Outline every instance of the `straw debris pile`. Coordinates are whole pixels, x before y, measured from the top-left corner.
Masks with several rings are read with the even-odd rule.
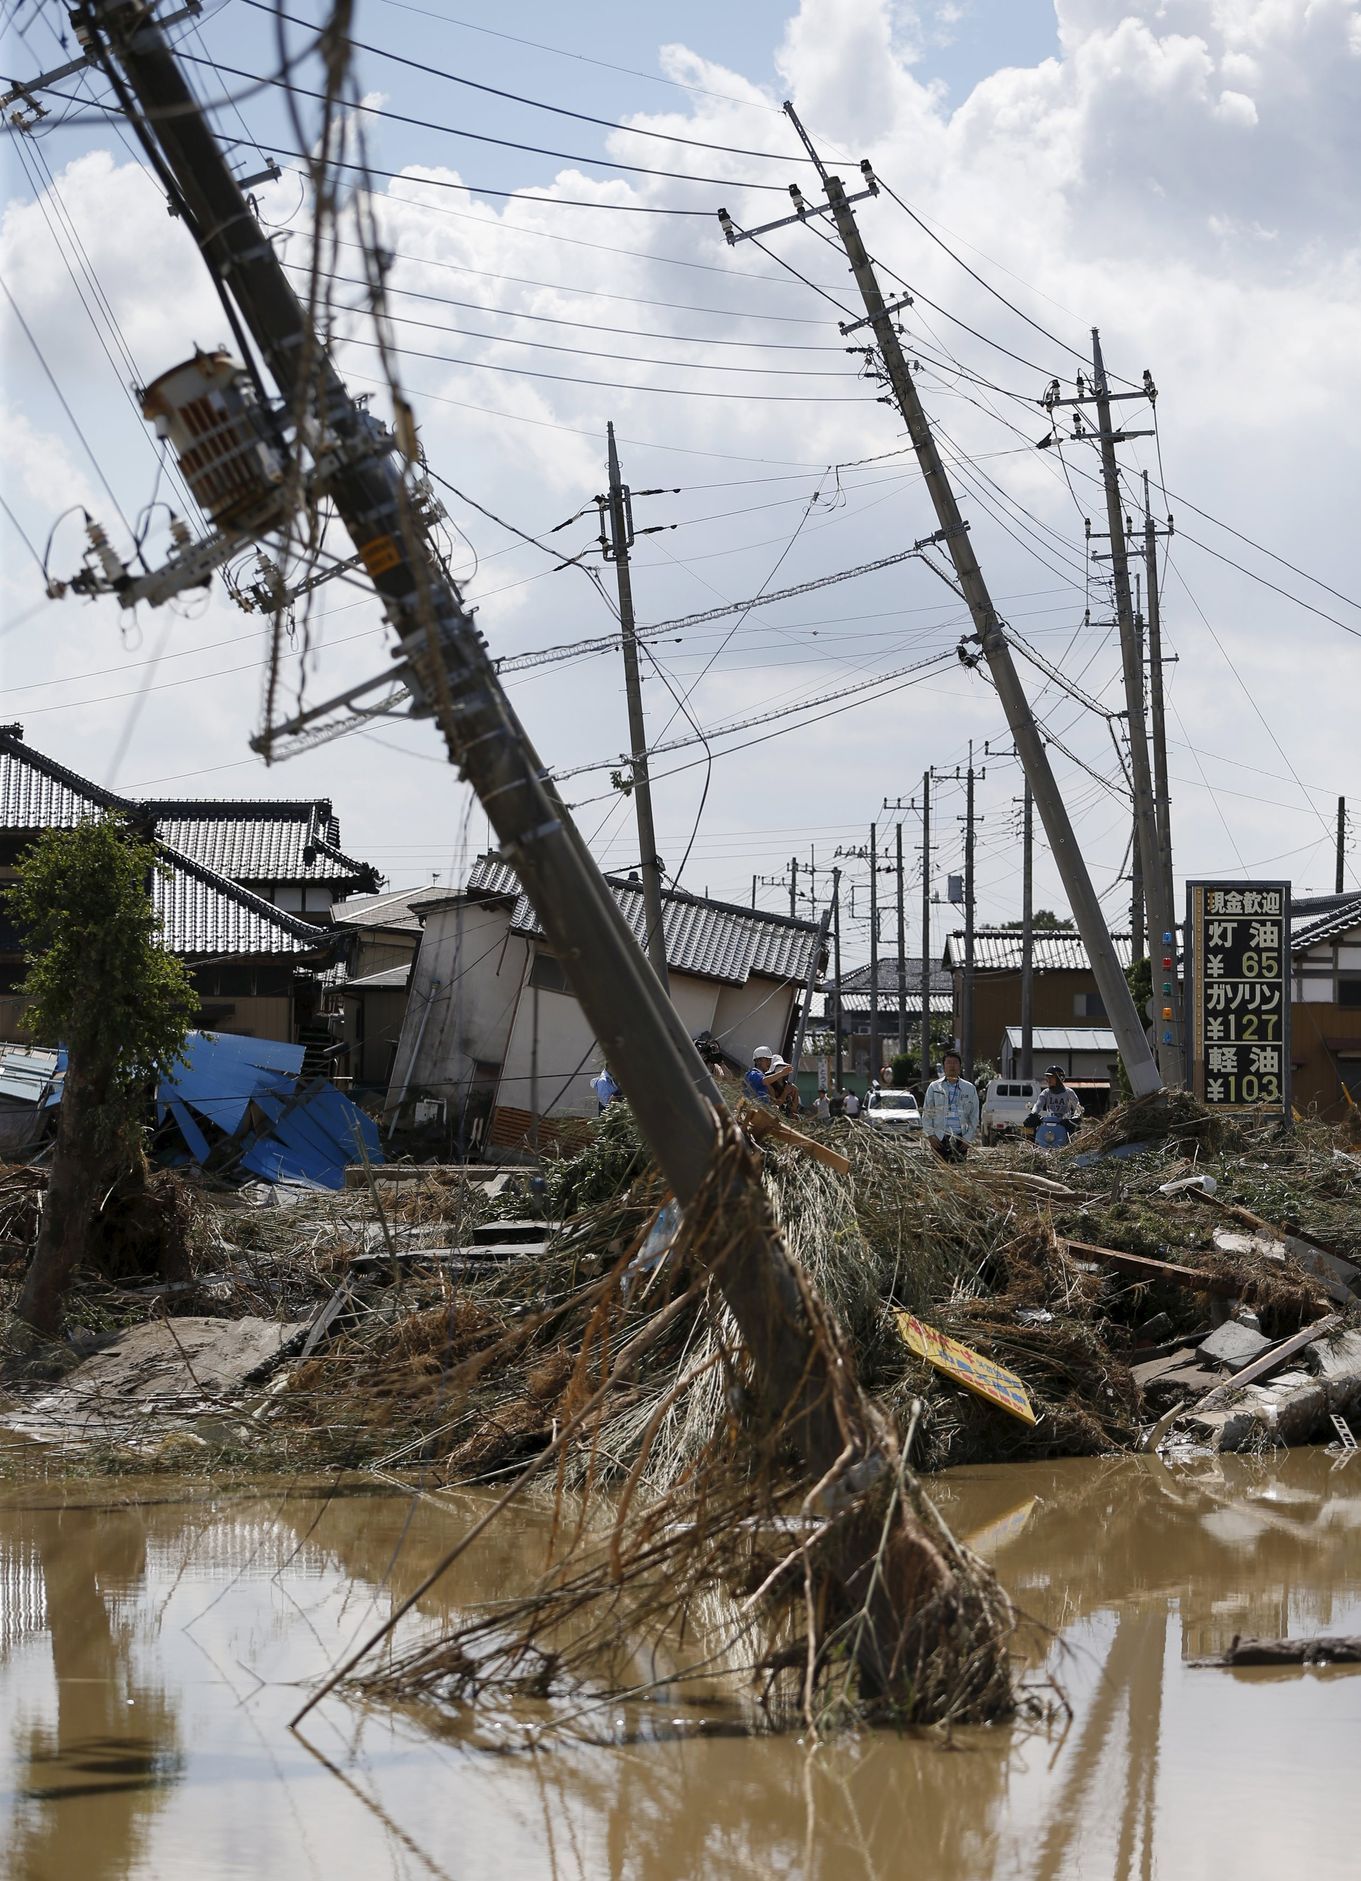
[[[1044,1156],[1024,1145],[979,1153],[958,1169],[856,1122],[807,1127],[850,1157],[849,1178],[781,1143],[763,1148],[764,1182],[790,1250],[848,1341],[863,1383],[902,1428],[919,1402],[912,1462],[928,1469],[970,1461],[1092,1452],[1131,1444],[1141,1420],[1129,1366],[1135,1347],[1207,1327],[1209,1298],[1174,1284],[1130,1278],[1070,1254],[1069,1239],[1193,1267],[1255,1308],[1268,1335],[1290,1332],[1326,1308],[1315,1279],[1287,1260],[1218,1252],[1212,1238],[1220,1217],[1193,1197],[1158,1193],[1165,1181],[1196,1172],[1216,1174],[1221,1194],[1342,1254],[1361,1258],[1361,1161],[1344,1153],[1326,1126],[1243,1134],[1207,1150],[1203,1122],[1187,1101],[1170,1134],[1131,1158],[1079,1166],[1073,1153]],[[558,1222],[544,1256],[450,1277],[426,1274],[377,1291],[344,1336],[296,1375],[286,1411],[324,1435],[334,1459],[424,1466],[438,1481],[494,1480],[550,1442],[607,1353],[665,1312],[680,1263],[674,1253],[646,1270],[634,1259],[667,1196],[622,1105],[612,1106],[581,1153],[548,1169],[544,1207]],[[558,1467],[566,1488],[638,1481],[651,1493],[671,1488],[741,1410],[741,1379],[728,1359],[719,1317],[701,1300],[659,1329],[637,1374],[611,1390]],[[898,1325],[905,1311],[1017,1372],[1029,1390],[1039,1419],[1031,1429],[937,1375],[908,1350]],[[1132,1105],[1132,1131],[1122,1138],[1119,1114],[1102,1127],[1106,1142],[1137,1140],[1144,1119]]]

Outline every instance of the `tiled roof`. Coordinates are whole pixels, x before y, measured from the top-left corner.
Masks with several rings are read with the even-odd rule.
[[[1321,917],[1294,931],[1291,940],[1291,954],[1306,952],[1316,944],[1333,940],[1353,929],[1361,927],[1361,895],[1353,895],[1346,901]]]
[[[260,882],[317,882],[377,891],[381,881],[377,871],[339,849],[339,824],[329,800],[131,800],[76,774],[25,743],[19,726],[0,727],[0,829],[21,830],[71,826],[95,809],[114,809],[139,822],[154,821],[156,834],[177,851],[234,880]]]
[[[871,978],[870,966],[866,965],[843,972],[841,983],[843,1004],[849,1006],[852,1000],[859,998],[868,1006]],[[897,962],[896,951],[881,957],[878,964],[878,986],[880,1001],[898,999]],[[922,968],[921,958],[908,955],[905,961],[907,1000],[920,1000]],[[930,971],[930,986],[932,994],[953,995],[953,981],[945,967],[933,962]],[[835,979],[828,978],[821,983],[823,990],[832,993],[836,985]]]
[[[842,994],[841,1009],[843,1020],[868,1018],[871,1012],[872,1003],[868,993]],[[892,993],[881,988],[879,1003],[880,1018],[886,1025],[891,1021],[896,1023],[899,1003]],[[932,990],[930,997],[930,1009],[932,1013],[948,1014],[953,1011],[954,998],[953,991]],[[910,986],[902,1007],[909,1014],[920,1014],[921,1002],[919,986],[915,993]],[[836,1003],[834,991],[825,994],[825,1012],[829,1018],[833,1015]]]
[[[1058,971],[1090,971],[1089,957],[1080,936],[1076,931],[1036,929],[1033,935],[1033,964],[1035,972]],[[979,929],[974,936],[974,971],[996,971],[1019,972],[1021,967],[1022,937],[1020,929]],[[947,937],[946,962],[950,968],[962,967],[964,962],[964,936],[959,933]],[[1132,962],[1132,943],[1130,934],[1112,934],[1111,938],[1120,968],[1128,968]]]
[[[805,983],[817,949],[819,929],[816,923],[710,900],[673,890],[663,892],[663,925],[668,965],[673,971],[740,985],[753,976]],[[473,865],[466,892],[477,897],[514,896],[511,929],[522,934],[537,935],[543,932],[511,866],[497,858],[483,856]],[[645,941],[646,927],[641,883],[614,877],[604,878],[640,946]]]
[[[376,870],[339,849],[339,824],[329,800],[278,801],[274,800],[192,801],[152,799],[140,805],[144,813],[154,817],[158,833],[174,847],[199,859],[204,865],[238,881],[327,883],[376,891],[381,880]]]
[[[165,944],[172,952],[193,958],[252,955],[306,955],[335,948],[338,938],[331,929],[317,928],[279,909],[158,836],[155,846],[172,871],[168,879],[158,875],[153,886],[153,904],[162,921]],[[103,789],[28,747],[13,727],[0,728],[0,828],[23,830],[73,826],[102,810],[115,810],[138,822],[146,815],[141,805]]]
[[[170,866],[170,878],[158,877],[153,890],[153,904],[162,921],[164,942],[171,952],[191,958],[282,954],[305,955],[336,948],[341,939],[332,928],[318,928],[284,911],[158,840],[157,851]]]
[[[421,924],[420,910],[430,904],[450,898],[446,887],[427,885],[421,888],[349,896],[334,909],[334,919],[349,925],[366,928],[394,928],[419,933]]]

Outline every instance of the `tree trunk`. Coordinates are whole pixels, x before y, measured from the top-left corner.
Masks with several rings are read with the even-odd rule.
[[[15,1314],[39,1335],[53,1340],[60,1335],[62,1304],[74,1269],[86,1251],[93,1222],[112,1174],[109,1154],[97,1151],[106,1121],[102,1081],[89,1077],[73,1061],[68,1067],[64,1083],[52,1166],[35,1252],[15,1309]]]

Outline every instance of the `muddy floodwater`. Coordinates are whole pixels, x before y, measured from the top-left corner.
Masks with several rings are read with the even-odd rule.
[[[484,1505],[471,1493],[432,1498],[302,1483],[223,1492],[163,1478],[95,1485],[31,1483],[0,1492],[0,1873],[9,1881],[344,1881],[417,1876],[685,1881],[692,1877],[1065,1881],[1329,1881],[1361,1874],[1361,1673],[1232,1672],[1191,1667],[1187,1659],[1225,1647],[1234,1634],[1361,1633],[1361,1464],[1308,1449],[1263,1462],[1220,1456],[1169,1469],[1155,1459],[1125,1458],[958,1470],[936,1484],[954,1528],[993,1561],[1016,1600],[1054,1635],[1029,1657],[1061,1678],[1074,1710],[1067,1729],[968,1731],[951,1743],[884,1733],[810,1749],[795,1738],[706,1736],[692,1719],[672,1727],[674,1706],[617,1712],[617,1743],[497,1751],[455,1729],[333,1695],[310,1715],[301,1738],[286,1727],[304,1692],[411,1589]],[[418,1610],[417,1627],[524,1586],[543,1562],[544,1519],[531,1509],[497,1524]]]

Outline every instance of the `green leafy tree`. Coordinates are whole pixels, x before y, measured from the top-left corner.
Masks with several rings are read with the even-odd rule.
[[[1076,931],[1071,918],[1060,918],[1053,910],[1039,909],[1032,913],[1032,929],[1036,931]],[[1019,931],[1023,928],[1023,921],[1016,920],[1002,924],[1003,929]]]
[[[46,830],[23,856],[7,902],[24,938],[27,973],[19,991],[29,1002],[24,1024],[36,1043],[65,1046],[68,1057],[48,1192],[35,1254],[15,1311],[35,1333],[55,1338],[70,1277],[87,1246],[104,1198],[121,1182],[145,1180],[143,1133],[148,1093],[157,1078],[182,1058],[185,1036],[197,1012],[198,998],[184,966],[163,947],[149,889],[156,871],[167,873],[150,842],[140,839],[123,820],[110,816],[68,830]]]

